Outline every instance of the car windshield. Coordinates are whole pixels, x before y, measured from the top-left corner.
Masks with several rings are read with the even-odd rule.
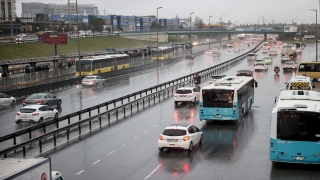
[[[203,105],[205,107],[227,107],[232,108],[233,106],[233,93],[235,93],[231,90],[222,90],[208,89],[204,89],[203,91],[202,89]]]
[[[19,110],[21,111],[19,112],[24,113],[32,113],[36,111],[36,109],[30,109],[24,108]]]
[[[182,136],[186,135],[186,130],[178,129],[165,129],[162,134],[168,136]]]
[[[252,76],[251,71],[238,71],[237,74],[237,76],[246,76],[251,77]]]
[[[190,94],[193,92],[191,90],[187,90],[183,89],[182,90],[178,90],[177,89],[176,94]]]
[[[248,54],[248,56],[255,56],[255,54]]]
[[[26,99],[42,99],[40,98],[44,95],[34,94],[32,95],[31,95]]]
[[[315,112],[313,113],[309,112],[297,111],[281,111],[277,113],[277,138],[283,140],[289,140],[310,141],[316,142],[320,141],[320,120],[316,120],[320,118],[320,113]]]
[[[83,79],[95,79],[95,77],[93,76],[88,76]]]
[[[256,66],[263,66],[265,65],[261,63],[257,63]]]
[[[289,61],[288,61],[286,62],[285,63],[285,64],[289,64],[290,65],[294,63]]]

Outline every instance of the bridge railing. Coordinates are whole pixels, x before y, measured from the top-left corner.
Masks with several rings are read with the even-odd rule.
[[[0,156],[9,157],[20,151],[25,158],[29,150],[35,147],[39,149],[38,155],[58,146],[69,142],[73,139],[84,136],[89,133],[95,130],[110,126],[113,123],[119,122],[120,120],[132,115],[154,104],[166,98],[169,98],[177,88],[193,82],[194,73],[188,75],[133,93],[89,108],[66,115],[55,120],[51,120],[16,132],[2,137],[0,137],[0,147],[4,147],[3,143],[7,144],[13,141],[13,145],[5,149],[1,149]],[[218,64],[198,72],[205,79],[209,79],[211,75],[219,73],[234,63],[245,58],[248,53],[255,51],[260,46],[261,41],[255,48],[245,53],[223,63]],[[29,140],[22,142],[18,142],[18,137]],[[38,134],[36,138],[31,138],[34,133]],[[48,148],[50,143],[53,143],[53,147]],[[92,115],[93,111],[96,111],[97,115]],[[88,117],[84,118],[84,113],[87,113]],[[98,122],[94,128],[93,126],[94,122]],[[70,119],[74,117],[78,117],[78,119]],[[66,135],[66,139],[62,140],[65,137]],[[35,154],[30,155],[34,156]]]

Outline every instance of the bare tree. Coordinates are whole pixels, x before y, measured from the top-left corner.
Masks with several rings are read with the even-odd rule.
[[[197,28],[198,29],[203,29],[204,27],[204,23],[202,19],[203,18],[197,17],[195,17],[195,25]]]

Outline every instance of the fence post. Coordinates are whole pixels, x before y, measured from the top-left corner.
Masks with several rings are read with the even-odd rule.
[[[110,127],[110,113],[108,113],[108,124]]]

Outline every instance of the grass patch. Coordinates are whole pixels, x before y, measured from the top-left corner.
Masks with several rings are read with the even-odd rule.
[[[108,37],[82,38],[80,38],[80,52],[105,51],[106,48],[111,46],[117,49],[140,47],[151,45],[155,45],[155,42],[150,41],[136,40],[132,39],[124,38],[120,36],[110,36]],[[0,46],[0,60],[10,60],[32,58],[53,56],[54,54],[53,49],[53,45],[46,45],[41,42],[38,43],[28,43],[8,45]],[[62,54],[77,53],[78,51],[78,39],[77,38],[73,39],[69,39],[68,44],[64,45],[58,45],[58,54]],[[161,45],[162,43],[158,43]]]

